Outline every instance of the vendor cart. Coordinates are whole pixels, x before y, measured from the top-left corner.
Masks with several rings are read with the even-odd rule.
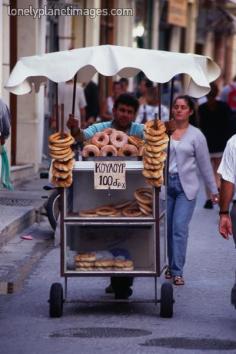
[[[160,198],[160,188],[152,187],[152,211],[150,215],[135,216],[95,216],[84,215],[81,211],[117,204],[132,199],[136,191],[148,187],[142,174],[143,165],[142,161],[129,159],[121,160],[112,158],[105,161],[99,160],[76,161],[73,168],[73,182],[70,188],[61,188],[61,217],[60,222],[61,240],[60,244],[61,262],[61,275],[65,281],[64,289],[60,283],[53,283],[50,289],[49,310],[51,317],[60,317],[63,312],[63,306],[67,296],[67,282],[69,277],[152,277],[154,281],[154,297],[150,300],[142,300],[145,302],[160,303],[160,313],[162,317],[173,317],[173,289],[171,284],[166,282],[161,285],[160,299],[157,295],[157,278],[161,275],[167,264],[166,249],[166,202]],[[24,58],[19,60],[10,76],[6,87],[15,94],[24,94],[30,92],[33,86],[37,89],[48,79],[58,83],[69,80],[76,75],[79,81],[89,81],[96,72],[108,76],[118,75],[122,77],[136,76],[142,70],[147,78],[159,84],[172,80],[170,100],[170,106],[173,96],[173,79],[176,74],[186,74],[189,84],[186,93],[194,97],[201,97],[208,93],[210,88],[209,83],[215,80],[220,74],[220,69],[210,58],[192,54],[171,53],[160,51],[105,45],[106,46],[91,47]],[[133,267],[120,268],[99,266],[94,268],[84,267],[77,268],[74,260],[76,254],[82,253],[87,254],[94,253],[100,260],[107,257],[106,252],[119,251],[114,257],[132,260]],[[109,164],[110,168],[104,171],[98,168],[103,164]],[[130,301],[135,302],[135,298],[131,300],[113,299],[111,301]],[[110,301],[109,294],[104,301]],[[118,170],[113,167],[124,166]]]

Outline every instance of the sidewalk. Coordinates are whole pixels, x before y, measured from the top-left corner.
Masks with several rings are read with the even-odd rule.
[[[43,186],[47,183],[47,179],[41,179],[35,175],[35,177],[20,184],[15,187],[14,191],[1,190],[0,193],[0,280],[0,294],[5,294],[14,292],[20,288],[25,278],[28,274],[33,266],[42,256],[52,244],[53,232],[48,222],[47,218],[41,215],[44,210],[45,199],[41,196],[47,196],[48,192],[43,190]],[[31,235],[33,240],[26,240],[21,237],[27,235]]]

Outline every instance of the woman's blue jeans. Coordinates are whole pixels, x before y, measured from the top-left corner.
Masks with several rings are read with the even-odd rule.
[[[183,276],[183,268],[185,263],[187,246],[189,224],[195,207],[196,202],[196,198],[192,200],[187,199],[182,187],[179,177],[177,173],[173,174],[169,174],[167,193],[167,233],[168,251],[169,267],[171,272],[173,276]]]

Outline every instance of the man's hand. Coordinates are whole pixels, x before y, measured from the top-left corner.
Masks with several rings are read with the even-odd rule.
[[[219,231],[223,238],[228,239],[229,239],[229,235],[232,235],[232,224],[230,216],[226,214],[227,215],[222,214],[221,216],[220,214],[219,227]]]
[[[79,123],[78,119],[76,119],[72,116],[74,115],[70,115],[68,121],[67,120],[67,125],[68,129],[72,130],[80,128],[79,127]]]
[[[176,123],[174,119],[172,119],[170,120],[166,122],[165,121],[166,132],[168,135],[172,135],[173,133],[176,129]]]

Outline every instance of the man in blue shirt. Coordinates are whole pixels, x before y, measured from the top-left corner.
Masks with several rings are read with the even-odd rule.
[[[136,98],[129,94],[121,94],[116,100],[114,104],[113,111],[113,120],[111,121],[98,123],[94,124],[83,130],[79,129],[78,125],[78,121],[71,116],[70,117],[67,122],[67,126],[71,131],[72,135],[74,136],[77,141],[82,142],[85,140],[91,139],[96,133],[102,131],[107,128],[113,128],[124,132],[130,135],[138,136],[143,139],[143,124],[135,123],[134,121],[139,107],[139,103]]]

